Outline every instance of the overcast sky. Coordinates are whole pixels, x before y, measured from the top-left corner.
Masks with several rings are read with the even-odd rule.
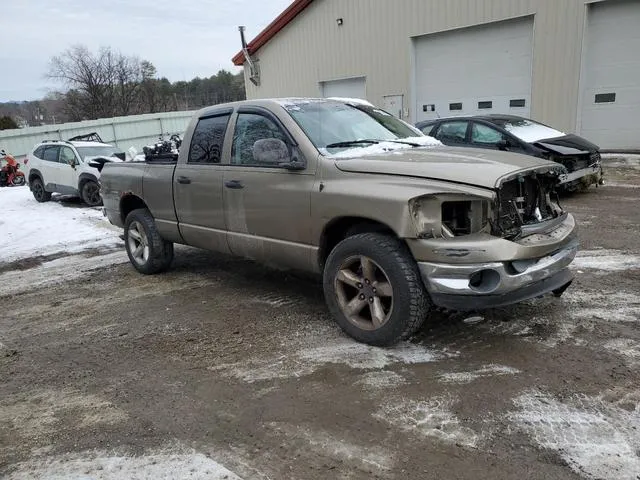
[[[247,41],[252,39],[290,4],[291,0],[58,0],[0,0],[0,101],[40,99],[50,90],[60,87],[43,78],[50,58],[62,52],[75,42],[85,44],[93,51],[102,46],[110,46],[128,55],[137,55],[152,62],[156,66],[159,76],[166,76],[170,81],[189,80],[196,76],[209,77],[222,68],[235,72],[240,70],[232,64],[231,59],[240,49],[239,25],[245,25]]]

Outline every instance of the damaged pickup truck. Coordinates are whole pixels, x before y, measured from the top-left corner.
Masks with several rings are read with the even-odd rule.
[[[507,305],[547,294],[561,295],[573,279],[568,267],[579,249],[574,218],[561,208],[554,190],[566,168],[548,160],[507,152],[448,147],[373,105],[357,101],[301,98],[245,101],[204,108],[196,113],[187,128],[181,150],[176,160],[105,164],[100,180],[105,214],[111,223],[123,228],[126,250],[133,266],[141,273],[152,274],[168,269],[177,243],[249,258],[265,264],[321,274],[328,309],[341,328],[358,341],[386,347],[413,334],[437,306],[466,312]]]

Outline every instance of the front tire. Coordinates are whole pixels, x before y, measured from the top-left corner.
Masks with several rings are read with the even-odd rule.
[[[81,189],[81,197],[84,203],[92,207],[98,206],[102,204],[102,199],[100,195],[98,183],[92,180],[87,180],[82,184]]]
[[[140,273],[147,274],[154,274],[164,271],[169,268],[174,256],[173,243],[162,238],[158,231],[154,220],[149,210],[145,209],[136,209],[129,213],[125,221],[124,230],[124,238],[126,250],[131,263]]]
[[[50,201],[51,197],[51,193],[46,191],[43,181],[38,177],[31,180],[31,188],[34,198],[40,203]]]
[[[349,237],[339,243],[332,251],[327,260],[323,275],[325,299],[332,315],[340,327],[357,341],[376,346],[390,346],[409,337],[421,327],[431,308],[431,304],[414,259],[404,244],[392,236],[378,233],[365,233]]]
[[[12,181],[12,185],[15,186],[21,186],[25,184],[26,183],[25,178],[25,177],[21,175],[17,175],[13,177]]]

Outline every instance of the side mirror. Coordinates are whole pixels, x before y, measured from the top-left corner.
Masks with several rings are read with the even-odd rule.
[[[506,150],[507,148],[511,146],[511,142],[508,141],[510,140],[504,139],[503,139],[496,143],[498,149],[502,150]]]
[[[252,151],[254,159],[257,163],[262,164],[278,166],[284,166],[292,162],[288,147],[281,139],[269,138],[267,139],[261,139],[256,141],[253,146]]]
[[[73,159],[71,159],[67,160],[67,164],[71,166],[71,167],[75,167],[76,166],[76,162],[75,158]]]

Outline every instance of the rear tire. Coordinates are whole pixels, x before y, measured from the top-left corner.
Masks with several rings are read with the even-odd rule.
[[[31,190],[36,201],[41,203],[45,202],[50,201],[51,197],[51,193],[46,191],[43,181],[37,176],[31,183]]]
[[[159,233],[154,220],[148,209],[135,209],[127,215],[124,227],[124,235],[125,247],[131,263],[140,273],[147,274],[154,274],[164,271],[169,268],[174,256],[173,243],[165,240]]]
[[[329,255],[323,274],[324,293],[329,310],[340,327],[357,341],[376,346],[390,346],[411,336],[421,327],[432,307],[415,261],[405,245],[393,236],[379,233],[365,233],[349,237],[340,242]]]
[[[102,199],[99,192],[99,187],[98,183],[92,180],[86,180],[81,186],[80,192],[83,202],[92,207],[102,205]]]

